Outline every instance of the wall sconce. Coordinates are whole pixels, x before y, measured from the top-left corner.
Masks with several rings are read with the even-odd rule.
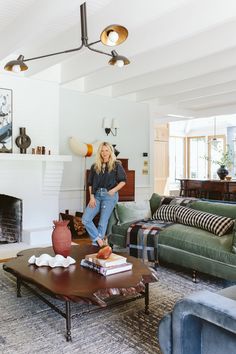
[[[117,119],[113,118],[112,121],[108,118],[104,118],[103,121],[103,127],[105,130],[105,132],[108,136],[110,133],[114,136],[117,136],[117,130],[119,127],[119,123]]]

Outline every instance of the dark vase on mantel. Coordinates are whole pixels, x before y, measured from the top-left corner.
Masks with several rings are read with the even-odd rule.
[[[16,138],[15,142],[18,148],[20,148],[20,153],[22,154],[26,154],[26,149],[30,146],[31,142],[31,141],[30,137],[26,134],[26,128],[24,127],[22,127],[18,130],[20,130],[20,135]]]
[[[220,180],[224,180],[226,176],[227,176],[229,172],[228,171],[225,167],[225,165],[221,165],[219,169],[217,171],[218,177],[219,175]]]

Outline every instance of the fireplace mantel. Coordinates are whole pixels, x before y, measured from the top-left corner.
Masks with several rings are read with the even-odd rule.
[[[8,161],[40,161],[63,162],[72,161],[72,156],[70,155],[48,155],[28,154],[20,154],[4,153],[0,153],[0,162],[1,160]]]

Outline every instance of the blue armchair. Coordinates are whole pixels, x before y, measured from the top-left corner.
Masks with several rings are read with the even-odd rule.
[[[172,312],[164,316],[160,323],[158,330],[159,341],[162,353],[166,354],[227,354],[236,353],[236,286],[232,286],[214,293],[207,291],[200,291],[184,298],[176,303]]]

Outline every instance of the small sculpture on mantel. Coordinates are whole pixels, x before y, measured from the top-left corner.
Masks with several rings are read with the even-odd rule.
[[[31,145],[31,141],[30,137],[26,134],[26,128],[24,127],[22,127],[18,130],[20,130],[20,135],[16,138],[15,142],[18,148],[20,148],[20,153],[22,154],[26,154],[26,149]]]

